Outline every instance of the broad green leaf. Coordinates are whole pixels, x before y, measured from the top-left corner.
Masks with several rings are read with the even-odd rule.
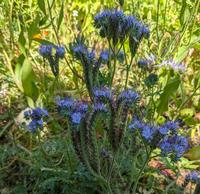
[[[192,160],[200,160],[200,146],[196,146],[192,148],[184,155],[184,156],[189,159]]]
[[[62,1],[62,3],[59,15],[57,27],[57,31],[59,31],[59,29],[64,17],[64,1]]]
[[[44,0],[38,0],[38,5],[41,11],[46,15],[46,11],[45,4]]]
[[[20,51],[22,52],[25,57],[26,55],[26,49],[25,48],[26,40],[24,36],[24,32],[25,31],[21,30],[18,40],[19,46]]]
[[[175,77],[170,79],[169,80],[166,85],[163,92],[160,97],[159,104],[157,108],[159,114],[162,114],[163,112],[168,110],[168,103],[171,96],[172,98],[172,96],[177,90],[180,84],[180,77],[178,76]]]
[[[26,59],[23,64],[22,69],[21,79],[24,92],[25,95],[28,96],[33,99],[36,100],[38,96],[38,90],[35,83],[35,75],[32,69],[32,67],[29,61]]]

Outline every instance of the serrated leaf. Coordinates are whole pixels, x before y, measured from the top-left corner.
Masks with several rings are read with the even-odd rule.
[[[174,77],[176,78],[171,78],[167,83],[162,94],[161,94],[158,107],[157,108],[159,114],[162,114],[163,112],[168,110],[168,102],[170,98],[177,90],[180,84],[180,77],[178,76]]]

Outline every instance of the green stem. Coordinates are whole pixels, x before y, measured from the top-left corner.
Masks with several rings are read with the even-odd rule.
[[[129,73],[133,63],[133,58],[135,57],[131,57],[131,60],[129,65],[127,65],[126,74],[125,88],[127,88],[129,76]]]
[[[142,168],[140,170],[135,182],[133,187],[132,194],[136,194],[136,191],[139,180],[145,168],[147,163],[148,163],[151,153],[150,151],[146,158],[145,162],[143,164]]]

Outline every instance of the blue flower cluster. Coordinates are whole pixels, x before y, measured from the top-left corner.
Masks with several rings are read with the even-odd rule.
[[[65,52],[65,48],[62,46],[58,46],[50,45],[42,44],[41,46],[40,44],[39,51],[40,55],[44,57],[44,58],[48,58],[52,57],[53,51],[52,53],[54,47],[55,51],[56,49],[55,57],[62,58],[60,59],[64,58]]]
[[[111,90],[109,88],[105,87],[100,87],[102,88],[94,88],[93,90],[93,94],[95,98],[95,100],[99,102],[99,101],[101,102],[102,100],[102,102],[106,101],[110,101],[111,100],[113,95]]]
[[[64,58],[65,54],[65,48],[63,46],[59,46],[49,45],[42,44],[39,48],[39,52],[42,57],[48,60],[49,63],[52,71],[55,76],[57,76],[59,73],[59,60]],[[55,55],[53,55],[53,49],[55,49]]]
[[[139,94],[129,89],[125,89],[127,90],[123,90],[118,96],[118,99],[116,99],[120,102],[123,101],[127,104],[131,104],[130,103],[138,101],[140,97]]]
[[[77,101],[70,97],[66,97],[65,99],[60,99],[60,98],[56,100],[56,105],[57,103],[59,113],[64,116],[67,116],[72,123],[76,125],[80,124],[81,120],[85,115],[88,110],[88,104],[86,102],[78,101]]]
[[[191,182],[189,181],[196,183],[199,181],[199,173],[196,171],[192,171],[192,172],[186,175],[185,180],[187,182]]]
[[[31,120],[28,125],[28,129],[32,132],[36,132],[37,129],[42,129],[43,127],[43,119],[48,117],[48,112],[46,110],[39,107],[37,107],[37,108],[29,110],[24,112],[24,116],[26,120]]]
[[[94,104],[94,111],[107,112],[108,111],[105,105],[106,104],[101,103],[98,103]]]
[[[182,155],[188,150],[189,146],[187,138],[183,136],[176,134],[175,134],[171,136],[166,136],[161,142],[159,146],[161,150],[161,154],[164,156],[168,156],[172,158],[175,161],[179,160]]]
[[[163,156],[167,156],[171,157],[171,159],[175,161],[179,159],[186,152],[189,147],[188,141],[187,138],[181,135],[178,135],[178,130],[177,132],[178,127],[179,127],[177,122],[173,122],[169,121],[160,126],[157,126],[148,124],[136,119],[134,119],[129,126],[130,129],[134,132],[135,130],[139,130],[139,133],[140,131],[142,137],[148,142],[155,146],[159,147],[161,149],[161,153]]]
[[[149,38],[150,34],[149,29],[146,27],[139,21],[133,16],[129,16],[125,15],[123,11],[115,9],[111,9],[109,10],[105,10],[97,14],[94,18],[94,24],[96,28],[100,30],[100,35],[109,39],[112,39],[114,45],[118,44],[119,39],[122,43],[128,35],[140,42],[142,38]]]

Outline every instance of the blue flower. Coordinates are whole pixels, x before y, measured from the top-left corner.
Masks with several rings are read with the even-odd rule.
[[[71,114],[71,119],[74,124],[80,124],[81,120],[83,116],[80,112],[75,112]]]
[[[97,111],[107,112],[108,111],[105,105],[106,104],[101,103],[97,103],[95,104],[94,105],[94,110]]]
[[[94,96],[97,101],[101,101],[107,99],[107,100],[111,100],[112,96],[112,92],[110,91],[111,90],[105,87],[100,87],[102,88],[94,88],[93,91]]]
[[[139,96],[138,93],[135,92],[129,89],[125,89],[127,90],[124,90],[120,93],[118,97],[118,101],[124,101],[126,103],[133,103],[139,100]]]
[[[137,130],[138,129],[142,129],[144,125],[144,123],[142,121],[135,119],[130,123],[129,128],[130,129],[133,131]]]
[[[160,128],[159,126],[159,130],[160,134],[164,135],[168,134],[169,130],[169,128],[165,126],[161,126]]]
[[[167,156],[167,155],[172,158],[172,160],[176,161],[180,159],[184,153],[188,150],[189,146],[187,138],[183,136],[179,135],[174,135],[172,136],[168,136],[166,137],[161,141],[159,146],[163,155]]]
[[[148,61],[144,59],[140,59],[137,64],[139,65],[137,66],[143,70],[147,70],[148,68]]]
[[[100,59],[103,64],[106,64],[108,62],[109,58],[109,52],[107,51],[102,51],[100,54]]]
[[[56,56],[57,56],[62,59],[63,57],[64,59],[65,52],[65,48],[62,46],[56,46]]]
[[[46,110],[39,107],[37,107],[37,108],[29,110],[25,112],[24,111],[24,116],[26,119],[30,119],[30,121],[28,125],[28,129],[32,132],[34,132],[38,129],[42,129],[43,127],[43,119],[47,117],[48,117],[48,112]]]
[[[39,107],[36,107],[38,108],[32,109],[31,116],[32,119],[40,120],[42,117],[47,117],[48,116],[48,112],[46,110]]]
[[[46,58],[47,58],[52,55],[52,50],[53,46],[51,45],[42,45],[39,47],[39,51],[40,55]]]
[[[168,128],[168,130],[172,131],[176,131],[177,130],[179,126],[178,127],[178,122],[169,121],[167,122],[162,125],[163,127]]]
[[[76,102],[75,105],[75,109],[77,112],[86,113],[88,110],[88,104],[84,102]]]
[[[142,129],[142,135],[145,139],[149,141],[153,139],[155,132],[154,128],[155,130],[155,128],[151,126],[147,125],[144,125]]]
[[[192,171],[192,172],[186,175],[185,180],[188,181],[195,182],[196,184],[199,179],[198,174],[196,171]]]
[[[59,99],[59,97],[56,101],[56,103],[60,109],[69,109],[73,107],[74,103],[74,99],[70,97],[66,97],[65,99]]]

